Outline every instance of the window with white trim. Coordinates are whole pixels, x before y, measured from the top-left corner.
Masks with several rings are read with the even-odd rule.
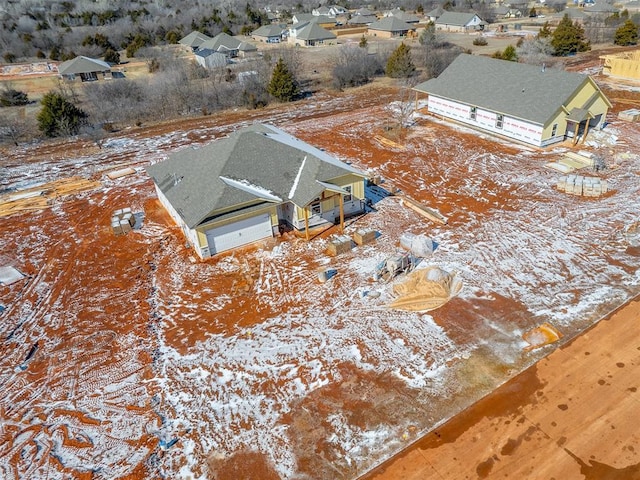
[[[558,124],[553,124],[552,129],[551,136],[554,137],[556,136],[557,132],[557,130]]]
[[[314,215],[321,215],[322,212],[320,199],[318,197],[317,199],[313,201],[310,205],[311,214]]]
[[[472,120],[476,120],[477,111],[477,107],[471,107],[470,114],[470,119]]]
[[[496,128],[501,129],[503,128],[504,117],[502,114],[498,114],[496,117],[496,125],[495,123]]]
[[[345,187],[344,186],[344,190],[348,192],[349,192],[349,194],[344,196],[343,200],[346,202],[348,202],[352,201],[352,186],[350,185]]]

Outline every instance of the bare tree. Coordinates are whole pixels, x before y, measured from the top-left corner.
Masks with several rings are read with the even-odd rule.
[[[32,139],[36,131],[35,123],[33,122],[33,118],[29,117],[25,114],[25,107],[15,107],[11,108],[5,108],[0,111],[0,138],[3,141],[9,141],[17,147],[21,141]]]

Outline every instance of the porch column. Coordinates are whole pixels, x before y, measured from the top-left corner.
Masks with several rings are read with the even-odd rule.
[[[583,137],[581,143],[584,143],[588,134],[589,130],[589,120],[591,119],[587,119],[587,120]]]
[[[578,140],[579,122],[575,122],[574,134],[573,145],[576,145]]]
[[[309,229],[309,223],[308,206],[304,208],[305,231],[305,237],[308,242],[310,240]]]
[[[344,232],[344,202],[343,195],[339,193],[339,202],[340,222],[340,229],[342,235]]]

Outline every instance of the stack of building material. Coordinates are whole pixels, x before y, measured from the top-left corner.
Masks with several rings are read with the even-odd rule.
[[[355,232],[353,236],[353,239],[356,244],[360,246],[373,242],[376,239],[377,233],[374,229],[367,228],[365,229],[360,229]]]
[[[631,109],[620,112],[618,115],[618,119],[624,120],[632,122],[640,121],[640,109]]]
[[[608,192],[608,188],[607,181],[596,177],[586,177],[578,175],[568,175],[558,179],[556,186],[558,190],[571,194],[581,196],[598,197]]]
[[[135,223],[135,218],[132,213],[131,208],[125,208],[114,211],[111,220],[111,225],[113,230],[116,235],[125,234],[131,231]]]
[[[330,240],[327,249],[329,254],[334,255],[338,255],[350,251],[352,248],[352,241],[350,237],[345,235],[339,235]]]

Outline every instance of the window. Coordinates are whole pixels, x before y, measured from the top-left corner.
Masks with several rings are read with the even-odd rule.
[[[503,123],[504,119],[503,115],[499,114],[496,117],[496,125],[495,123],[496,128],[501,129],[503,128]]]
[[[351,196],[352,190],[352,186],[351,185],[344,187],[344,191],[345,190],[350,193],[348,195],[344,195],[344,199],[342,199],[346,202],[348,202],[352,201],[352,194]]]
[[[320,215],[322,212],[321,207],[321,203],[319,198],[318,198],[312,202],[310,206],[310,208],[312,216],[315,215]]]
[[[470,119],[472,120],[476,120],[477,108],[478,107],[471,107],[470,114]]]
[[[553,124],[552,129],[551,136],[554,137],[555,137],[557,133],[557,129],[558,125],[557,124]]]

